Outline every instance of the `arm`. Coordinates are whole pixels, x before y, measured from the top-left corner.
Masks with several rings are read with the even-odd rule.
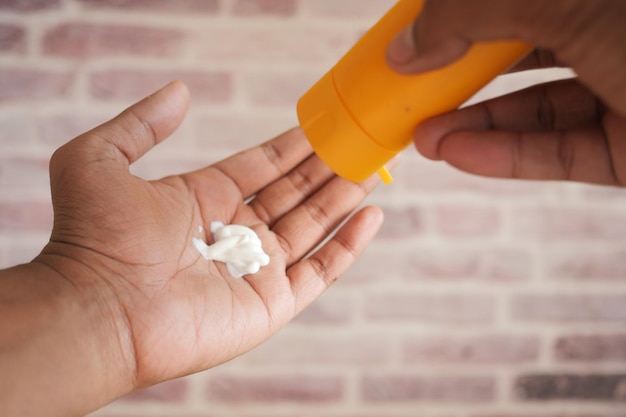
[[[0,389],[0,409],[3,415],[27,416],[48,415],[76,416],[102,405],[132,389],[132,351],[128,343],[113,344],[107,339],[119,332],[114,327],[121,322],[116,317],[119,312],[110,311],[116,304],[105,291],[88,291],[73,284],[71,278],[60,274],[42,262],[34,262],[0,271]],[[92,272],[79,266],[68,268],[66,273],[87,278]]]

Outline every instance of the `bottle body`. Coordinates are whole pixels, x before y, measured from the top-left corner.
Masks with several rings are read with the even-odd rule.
[[[456,109],[484,86],[530,51],[530,45],[517,41],[502,41],[474,44],[463,57],[448,66],[425,73],[413,75],[399,74],[388,67],[385,57],[387,46],[395,35],[414,20],[423,6],[423,0],[401,0],[374,26],[357,43],[329,72],[298,101],[298,116],[302,127],[317,154],[339,175],[356,182],[362,181],[380,169],[390,159],[409,145],[414,131],[418,124],[431,117]]]

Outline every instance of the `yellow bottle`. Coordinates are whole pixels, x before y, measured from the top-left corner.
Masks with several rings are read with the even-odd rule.
[[[300,124],[317,155],[338,175],[355,182],[360,182],[378,172],[387,184],[392,179],[383,165],[412,143],[412,135],[418,124],[431,117],[456,109],[489,82],[516,62],[533,48],[519,40],[475,43],[461,59],[443,68],[417,75],[402,75],[390,69],[385,60],[387,46],[394,36],[415,19],[424,4],[422,0],[400,0],[377,24],[368,31],[346,55],[299,100],[297,110]]]

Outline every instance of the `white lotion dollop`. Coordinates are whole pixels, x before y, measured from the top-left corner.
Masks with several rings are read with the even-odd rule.
[[[193,238],[192,241],[194,246],[206,260],[217,261],[226,263],[228,270],[233,277],[239,278],[245,275],[254,274],[258,272],[260,268],[269,264],[270,258],[263,250],[261,240],[255,232],[248,227],[240,225],[225,225],[221,222],[212,222],[210,228],[214,237],[215,243],[211,245],[207,245],[204,241],[198,238]]]

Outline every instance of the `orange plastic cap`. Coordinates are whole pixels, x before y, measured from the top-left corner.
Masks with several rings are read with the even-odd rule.
[[[332,71],[330,71],[298,101],[297,110],[300,124],[316,153],[336,174],[353,182],[361,182],[380,171],[383,181],[387,183],[391,181],[391,177],[384,168],[384,164],[398,154],[381,146],[367,134],[349,112],[341,100],[335,87]]]

